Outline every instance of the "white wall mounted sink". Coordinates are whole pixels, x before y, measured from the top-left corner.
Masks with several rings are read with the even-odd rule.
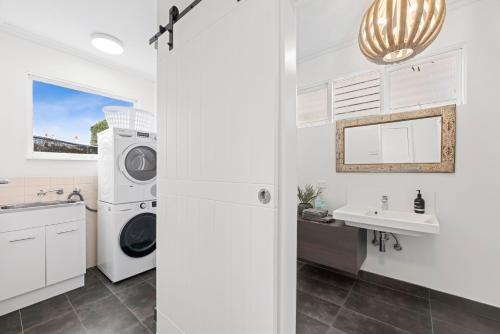
[[[344,220],[346,225],[373,230],[411,236],[419,236],[427,234],[439,234],[440,230],[439,222],[435,216],[431,214],[418,214],[411,212],[384,210],[375,209],[368,207],[350,205],[346,205],[334,211],[333,216],[335,219]]]

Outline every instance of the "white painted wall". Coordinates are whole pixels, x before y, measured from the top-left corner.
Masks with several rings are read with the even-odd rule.
[[[500,200],[500,141],[498,101],[500,69],[500,46],[498,42],[500,2],[496,0],[465,1],[464,6],[449,10],[442,33],[424,55],[430,55],[441,49],[460,44],[466,46],[467,78],[467,104],[459,107],[457,113],[457,147],[456,174],[352,174],[335,172],[335,125],[298,129],[299,184],[314,183],[318,180],[327,180],[328,184],[324,196],[330,208],[336,208],[346,203],[348,194],[365,189],[374,192],[387,192],[393,197],[407,198],[409,208],[416,189],[421,189],[430,202],[435,201],[436,211],[441,223],[441,235],[416,238],[402,237],[404,252],[396,252],[389,247],[387,253],[381,254],[369,244],[369,252],[362,269],[500,307],[500,240],[500,220],[497,207]],[[299,64],[298,70],[299,86],[304,86],[351,73],[378,68],[362,57],[357,45],[353,44],[347,47]]]
[[[154,111],[155,83],[152,81],[124,71],[99,64],[44,46],[40,43],[22,38],[7,32],[0,30],[0,146],[2,154],[0,169],[0,177],[53,176],[97,176],[97,162],[36,160],[26,160],[28,141],[33,141],[28,135],[28,126],[31,115],[30,106],[30,94],[28,74],[64,81],[101,91],[108,92],[114,95],[137,100],[137,107]]]
[[[32,140],[29,129],[31,114],[30,105],[31,95],[28,74],[32,74],[78,85],[135,100],[137,107],[155,112],[155,83],[148,79],[124,71],[120,68],[114,68],[91,62],[83,58],[45,46],[45,44],[17,36],[0,29],[0,153],[0,178],[35,180],[37,186],[24,188],[24,180],[23,187],[13,187],[19,191],[0,187],[0,200],[20,202],[36,200],[35,191],[57,186],[61,187],[62,183],[58,182],[54,185],[49,182],[49,176],[53,180],[70,179],[76,182],[65,182],[65,198],[74,185],[80,187],[89,207],[95,208],[97,196],[95,181],[97,174],[97,161],[27,160],[27,146]],[[96,229],[97,219],[96,214],[87,212],[87,267],[96,266]]]

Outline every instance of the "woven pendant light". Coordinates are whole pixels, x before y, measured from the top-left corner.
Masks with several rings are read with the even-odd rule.
[[[445,0],[375,0],[365,14],[360,29],[358,41],[362,53],[371,61],[378,64],[396,63],[414,57],[428,47],[438,35],[442,27],[446,13],[446,7]]]

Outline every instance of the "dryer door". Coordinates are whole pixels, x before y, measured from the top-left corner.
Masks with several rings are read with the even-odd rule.
[[[123,174],[130,180],[135,183],[143,184],[155,181],[157,173],[157,154],[155,148],[146,144],[137,144],[129,147],[124,151],[120,160],[120,168]]]
[[[152,253],[156,248],[156,215],[152,213],[144,213],[133,217],[123,227],[119,237],[120,247],[125,254],[131,257],[138,258],[146,256]]]

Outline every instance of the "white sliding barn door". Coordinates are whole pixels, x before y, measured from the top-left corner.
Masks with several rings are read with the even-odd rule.
[[[174,26],[174,48],[171,52],[167,47],[168,32],[159,41],[159,187],[159,199],[157,273],[158,334],[268,334],[281,332],[283,293],[280,280],[284,267],[294,277],[294,240],[289,250],[287,266],[283,265],[280,223],[283,219],[278,198],[286,187],[278,189],[280,175],[281,117],[295,120],[295,111],[289,108],[287,117],[282,116],[284,84],[284,64],[282,0],[204,0]],[[293,196],[295,191],[294,172],[289,172]],[[288,98],[294,99],[294,87],[290,86]],[[288,284],[288,292],[294,295],[293,284]],[[259,199],[259,194],[269,196],[268,201]],[[295,202],[289,210],[295,217]],[[295,229],[294,217],[288,228]],[[185,7],[185,1],[178,7],[182,11]]]

